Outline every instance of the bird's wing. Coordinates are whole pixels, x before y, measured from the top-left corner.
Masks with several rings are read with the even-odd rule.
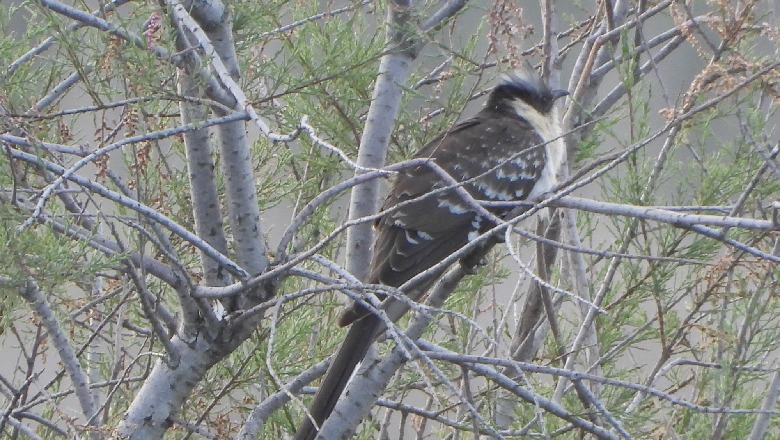
[[[451,190],[424,197],[430,192],[445,185],[439,175],[428,166],[420,166],[400,173],[383,206],[383,210],[397,209],[383,216],[377,223],[378,234],[376,240],[370,281],[397,287],[421,272],[428,269],[456,251],[476,237],[475,231],[483,231],[492,226],[473,211],[463,199]],[[428,143],[415,157],[429,158],[446,171],[457,181],[464,181],[485,174],[464,186],[475,199],[492,200],[522,200],[528,195],[541,174],[545,159],[545,149],[537,146],[544,142],[525,120],[483,113],[458,125],[451,130]],[[411,200],[407,205],[398,206]],[[492,210],[500,215],[499,210]]]

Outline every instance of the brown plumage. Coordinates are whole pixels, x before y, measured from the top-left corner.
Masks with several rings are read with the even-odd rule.
[[[400,173],[382,207],[382,211],[387,211],[404,202],[420,199],[386,215],[376,222],[377,237],[375,242],[369,283],[398,287],[416,275],[432,267],[495,225],[478,215],[451,189],[426,198],[421,198],[430,192],[448,185],[431,167],[420,166]],[[431,159],[459,183],[482,175],[464,187],[475,200],[503,201],[522,200],[527,197],[540,177],[545,164],[544,140],[527,121],[494,106],[488,106],[473,118],[458,124],[449,131],[435,138],[416,154],[416,158]],[[340,326],[346,326],[367,313],[360,305],[354,305],[345,311],[339,321]],[[501,218],[509,209],[494,208],[487,209]]]
[[[484,109],[472,118],[460,123],[427,144],[414,157],[431,159],[459,183],[477,177],[463,186],[475,200],[512,201],[531,199],[541,196],[555,184],[555,174],[563,156],[563,144],[554,138],[560,135],[557,118],[553,108],[554,101],[567,92],[547,89],[535,78],[508,77],[493,90]],[[479,215],[452,188],[427,197],[430,192],[447,186],[441,177],[429,167],[421,166],[399,173],[382,207],[387,212],[403,202],[413,201],[381,217],[376,223],[377,236],[374,247],[369,283],[398,287],[420,273],[434,266],[495,225],[492,221]],[[309,411],[317,424],[321,424],[330,414],[354,370],[383,326],[381,320],[362,306],[355,304],[343,312],[338,323],[342,326],[353,325],[325,377]],[[296,432],[296,440],[313,439],[317,431],[307,417]],[[425,291],[446,268],[441,268],[435,275],[412,286],[410,290]],[[510,211],[510,207],[494,208],[488,210],[501,218]]]

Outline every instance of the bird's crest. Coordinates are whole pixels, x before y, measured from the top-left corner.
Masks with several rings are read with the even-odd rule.
[[[527,64],[511,73],[502,75],[501,79],[488,98],[487,106],[498,111],[507,111],[516,107],[511,102],[521,101],[542,114],[547,114],[552,110],[554,102],[559,98],[568,94],[567,90],[552,89],[546,84],[531,66]]]
[[[503,73],[497,86],[504,86],[512,88],[522,88],[534,90],[540,94],[549,91],[549,87],[543,82],[541,77],[527,61],[517,68],[511,73]]]

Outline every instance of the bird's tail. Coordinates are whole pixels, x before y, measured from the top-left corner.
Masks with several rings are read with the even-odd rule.
[[[294,440],[312,440],[316,437],[318,430],[313,423],[320,427],[329,416],[335,407],[337,402],[359,362],[364,358],[377,333],[382,327],[382,322],[380,318],[372,314],[368,315],[352,323],[346,336],[325,376],[322,381],[320,386],[309,409],[309,414],[303,419],[296,432]]]

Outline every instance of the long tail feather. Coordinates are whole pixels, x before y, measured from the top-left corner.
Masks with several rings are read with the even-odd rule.
[[[370,314],[352,323],[344,341],[340,347],[332,364],[325,375],[310,407],[309,412],[310,417],[306,416],[299,426],[294,438],[296,440],[314,440],[318,431],[312,420],[319,426],[326,420],[335,407],[338,400],[346,386],[358,363],[362,361],[381,326],[382,322],[377,316]]]

